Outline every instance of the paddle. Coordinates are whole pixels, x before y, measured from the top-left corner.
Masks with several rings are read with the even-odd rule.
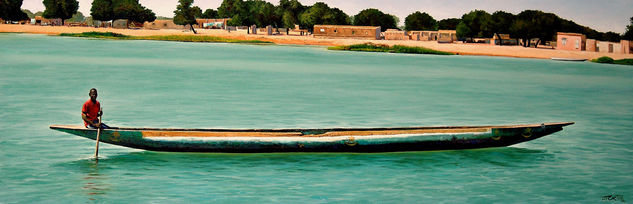
[[[98,162],[98,158],[99,144],[99,139],[101,130],[101,126],[102,116],[100,115],[98,119],[99,123],[98,122],[97,132],[96,143],[95,154],[95,158],[96,162]],[[100,109],[100,113],[102,113],[102,109]]]

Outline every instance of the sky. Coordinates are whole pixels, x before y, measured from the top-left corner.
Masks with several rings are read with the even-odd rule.
[[[460,18],[464,14],[475,9],[484,10],[490,13],[501,10],[517,14],[523,10],[532,9],[554,13],[561,17],[575,22],[581,25],[588,26],[601,32],[613,31],[619,33],[625,32],[625,27],[630,23],[629,19],[633,16],[633,0],[298,0],[304,5],[311,5],[317,2],[325,2],[331,7],[336,7],[342,10],[350,16],[355,15],[362,10],[369,8],[375,8],[387,13],[397,16],[400,20],[399,24],[403,26],[406,16],[416,11],[426,12],[438,20],[449,18]],[[179,0],[139,0],[142,5],[154,11],[157,16],[173,17],[173,13]],[[35,12],[45,10],[41,0],[23,0],[22,8]],[[209,8],[217,9],[223,0],[195,0],[194,5],[199,6],[203,11]],[[79,9],[85,16],[89,16],[92,0],[79,0]],[[277,5],[280,0],[265,0]]]

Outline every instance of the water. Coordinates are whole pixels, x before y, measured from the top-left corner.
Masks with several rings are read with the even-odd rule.
[[[604,195],[621,195],[627,202],[633,199],[633,68],[625,66],[510,58],[334,52],[320,47],[274,46],[145,41],[95,40],[24,34],[0,34],[0,184],[0,203],[27,202],[84,203],[88,202],[125,203],[221,202],[306,203],[370,203],[553,202],[601,202]],[[170,153],[146,151],[101,144],[99,165],[93,161],[94,141],[51,130],[47,127],[52,124],[81,124],[80,111],[91,87],[98,88],[106,123],[115,126],[140,127],[222,128],[298,128],[466,125],[489,125],[576,121],[562,132],[512,147],[474,150],[361,154],[312,153],[308,154],[264,154]]]

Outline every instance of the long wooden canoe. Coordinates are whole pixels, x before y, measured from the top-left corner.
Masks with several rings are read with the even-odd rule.
[[[574,122],[564,122],[527,125],[484,126],[470,126],[420,127],[376,128],[342,128],[320,129],[176,129],[154,128],[115,128],[101,130],[100,141],[111,144],[141,149],[157,151],[190,152],[240,152],[244,153],[265,152],[380,152],[466,149],[507,146],[539,138],[562,130],[564,126],[574,124]],[[52,129],[95,140],[98,131],[75,125],[51,125]]]

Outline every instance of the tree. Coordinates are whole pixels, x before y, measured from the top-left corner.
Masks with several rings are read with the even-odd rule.
[[[22,10],[26,15],[27,13],[28,18],[34,19],[32,18],[36,17],[34,15],[30,10],[26,9],[22,9]]]
[[[68,21],[71,22],[81,22],[85,21],[85,17],[82,13],[78,11],[78,12],[73,15]]]
[[[435,19],[425,12],[422,13],[418,11],[417,11],[405,17],[405,30],[437,30],[438,26],[438,22]]]
[[[237,11],[242,7],[243,1],[241,0],[223,0],[223,1],[218,9],[218,15],[222,18],[232,18],[240,13]]]
[[[481,10],[474,10],[462,16],[462,21],[458,24],[457,29],[457,35],[461,37],[468,37],[472,38],[477,37],[490,37],[492,34],[490,29],[491,25],[491,15],[485,11]]]
[[[620,34],[610,31],[605,33],[604,34],[602,39],[606,41],[615,42],[620,42],[621,38]]]
[[[218,12],[216,10],[210,9],[206,9],[202,14],[202,18],[218,18],[219,16],[218,17]]]
[[[4,20],[15,21],[26,20],[30,17],[26,13],[21,10],[22,0],[0,0],[0,18]]]
[[[281,25],[286,28],[294,28],[295,24],[299,24],[299,15],[307,8],[301,4],[298,0],[280,0],[277,9],[276,13],[281,19]]]
[[[555,36],[556,32],[560,30],[561,26],[561,19],[554,14],[550,13],[545,13],[541,11],[535,10],[525,10],[518,14],[515,20],[510,29],[511,33],[522,39],[523,45],[527,47],[531,45],[530,39],[534,38],[538,38],[537,45],[544,40],[552,40]]]
[[[318,2],[313,5],[307,9],[301,14],[299,16],[299,21],[301,26],[311,31],[315,25],[319,24],[330,25],[350,25],[350,17],[338,8],[331,8],[326,4],[322,2]]]
[[[156,19],[156,15],[152,10],[148,9],[140,4],[138,0],[110,0],[110,7],[112,12],[108,14],[109,10],[105,8],[96,8],[99,9],[103,9],[103,15],[110,15],[96,20],[102,20],[127,19],[129,23],[134,22],[143,23],[147,21],[151,22]],[[93,9],[95,9],[95,4],[93,1]],[[103,5],[106,6],[108,2],[104,2]]]
[[[94,20],[105,21],[113,20],[114,16],[112,4],[112,0],[93,0],[91,10],[91,15]]]
[[[377,9],[369,8],[371,9],[366,9],[361,11],[356,15],[354,16],[354,20],[353,25],[362,26],[380,26],[382,31],[385,31],[386,29],[397,28],[397,23],[395,19],[394,19],[392,15],[386,14]]]
[[[197,18],[202,18],[203,13],[202,12],[201,8],[200,8],[197,6],[193,6],[192,9],[194,13],[194,16]]]
[[[260,0],[256,0],[252,1],[247,1],[247,5],[249,9],[250,17],[253,17],[248,21],[260,27],[264,27],[268,25],[275,25],[276,28],[280,18],[276,15],[276,9],[274,5],[268,2]]]
[[[60,18],[62,21],[62,25],[64,24],[65,20],[70,18],[77,12],[78,8],[78,1],[76,0],[43,0],[43,3],[46,8],[43,14],[44,19],[45,18]]]
[[[503,11],[497,11],[492,14],[491,19],[491,30],[493,33],[502,34],[510,34],[510,28],[514,22],[515,16],[514,14]]]
[[[461,21],[461,19],[455,18],[447,18],[449,19],[444,19],[439,21],[438,24],[438,29],[441,30],[456,30],[457,26]]]
[[[627,40],[633,41],[633,17],[631,17],[630,22],[630,23],[626,28],[626,30],[622,37],[622,39]]]
[[[193,24],[196,24],[195,13],[196,10],[190,6],[193,4],[193,0],[179,0],[179,5],[178,3],[177,8],[174,12],[175,16],[174,17],[174,23],[180,25],[189,25],[194,34],[198,34],[197,33],[193,27]]]

